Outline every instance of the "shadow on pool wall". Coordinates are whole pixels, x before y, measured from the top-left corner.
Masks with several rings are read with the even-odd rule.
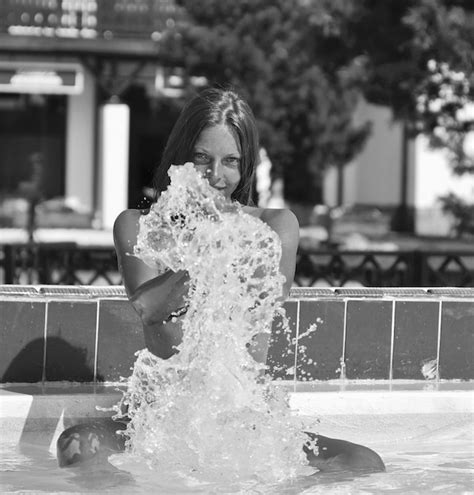
[[[72,345],[61,337],[52,336],[45,339],[39,338],[27,343],[11,361],[2,378],[3,383],[13,382],[32,383],[40,381],[57,381],[92,382],[94,378],[94,370],[87,358],[87,350]],[[103,381],[102,375],[96,375],[97,381]]]
[[[92,382],[94,378],[94,370],[90,363],[85,349],[72,345],[61,337],[49,336],[46,340],[42,338],[37,338],[27,343],[10,362],[2,377],[2,383],[11,383],[12,387],[6,386],[3,390],[17,392],[14,382],[29,383],[64,381],[79,382]],[[71,407],[71,403],[63,400],[50,401],[45,394],[33,394],[28,398],[32,401],[24,418],[24,423],[18,444],[22,453],[21,447],[32,443],[49,448],[57,434],[58,424],[60,429],[71,426],[77,422],[78,411],[76,407]],[[103,381],[102,375],[96,375],[97,381]],[[93,415],[97,414],[93,405],[90,409]],[[48,404],[45,409],[45,398]],[[47,410],[47,418],[45,418],[45,410]],[[27,447],[25,453],[29,453]]]
[[[474,346],[474,289],[334,288],[294,288],[285,304],[291,335],[278,332],[279,322],[275,320],[267,365],[272,379],[305,381],[346,379],[351,380],[474,380],[472,350]],[[141,323],[121,287],[13,286],[4,284],[0,289],[0,330],[2,337],[0,352],[0,374],[3,383],[28,383],[62,381],[95,383],[114,382],[130,375],[136,352],[144,347]],[[306,332],[311,325],[316,325],[314,332]]]

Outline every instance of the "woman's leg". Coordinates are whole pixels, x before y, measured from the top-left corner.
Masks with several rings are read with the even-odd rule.
[[[57,458],[60,467],[74,466],[92,461],[94,463],[107,461],[107,458],[113,453],[123,451],[125,447],[125,436],[119,432],[126,428],[126,424],[121,422],[110,419],[103,419],[84,424],[79,424],[66,429],[59,437],[57,443]]]
[[[318,454],[316,455],[310,447],[306,444],[303,448],[306,454],[310,465],[317,468],[322,472],[337,471],[345,471],[365,473],[385,471],[385,466],[382,460],[378,454],[372,450],[364,446],[352,443],[344,440],[334,439],[308,432],[307,433],[312,441],[316,440]]]

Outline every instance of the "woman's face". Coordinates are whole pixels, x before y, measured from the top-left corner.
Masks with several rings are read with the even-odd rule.
[[[204,129],[199,136],[194,146],[192,160],[198,170],[208,179],[211,186],[218,190],[229,200],[232,194],[236,190],[241,178],[240,168],[241,162],[241,155],[235,139],[233,135],[227,127],[223,125],[216,125]]]

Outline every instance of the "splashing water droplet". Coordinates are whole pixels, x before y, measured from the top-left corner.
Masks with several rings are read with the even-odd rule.
[[[149,214],[141,217],[139,234],[134,254],[161,272],[168,270],[187,270],[190,278],[188,299],[189,309],[182,319],[183,339],[178,348],[179,352],[167,360],[161,360],[146,350],[140,351],[120,407],[126,406],[130,420],[127,430],[129,452],[144,458],[152,468],[205,480],[237,480],[249,478],[272,482],[308,473],[307,461],[302,447],[307,438],[303,432],[309,428],[290,411],[286,391],[261,376],[265,366],[256,362],[248,352],[248,344],[256,334],[270,333],[273,318],[276,312],[282,313],[281,301],[283,277],[279,272],[281,246],[277,234],[262,221],[245,213],[240,205],[228,201],[196,172],[192,163],[170,169],[171,184],[152,207]]]

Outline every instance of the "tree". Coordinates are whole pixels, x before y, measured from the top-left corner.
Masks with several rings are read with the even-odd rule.
[[[354,40],[352,47],[355,53],[366,53],[367,78],[363,87],[363,93],[369,102],[390,107],[395,119],[406,123],[412,136],[421,132],[432,134],[436,126],[436,117],[456,110],[474,97],[474,3],[463,0],[388,0],[381,2],[374,0],[361,1],[361,8],[350,29]],[[439,90],[446,84],[450,86],[456,101],[446,101],[433,112],[434,106],[428,103],[440,98]],[[456,76],[462,75],[462,84],[456,84]],[[420,96],[424,101],[425,105],[420,105]],[[370,36],[363,35],[370,31]],[[434,140],[433,144],[441,144]]]
[[[472,118],[461,121],[459,115],[474,96],[473,62],[474,58],[474,4],[468,0],[386,0],[382,2],[375,0],[363,0],[349,30],[352,34],[351,51],[366,54],[367,78],[362,88],[365,97],[369,102],[390,107],[394,118],[403,124],[406,140],[422,133],[429,135],[432,146],[448,149],[454,172],[474,171],[472,158],[466,156],[463,145],[464,139],[473,128]],[[406,155],[402,162],[402,194],[400,206],[392,226],[397,230],[411,230],[413,226],[406,202],[406,169],[408,162]]]
[[[277,174],[285,178],[285,196],[291,201],[314,204],[322,201],[321,182],[323,171],[330,166],[341,166],[349,161],[361,148],[370,130],[369,123],[355,127],[352,117],[358,98],[358,90],[364,75],[362,58],[349,56],[344,39],[345,20],[355,9],[356,2],[349,1],[267,0],[237,1],[231,0],[207,0],[203,1],[180,0],[189,17],[166,33],[162,41],[162,61],[167,64],[183,66],[189,75],[204,76],[214,85],[233,85],[246,96],[256,115],[259,125],[262,143],[267,149]]]
[[[233,84],[247,97],[257,117],[262,139],[278,174],[284,176],[287,200],[313,204],[321,201],[320,183],[323,172],[330,166],[341,167],[352,159],[362,147],[370,131],[369,123],[355,127],[352,116],[361,94],[371,103],[387,106],[392,109],[394,118],[402,122],[408,139],[420,132],[435,133],[427,113],[420,112],[420,96],[426,93],[430,73],[428,65],[431,60],[448,64],[453,71],[463,71],[472,82],[473,42],[473,5],[467,0],[311,0],[178,0],[187,13],[187,18],[165,33],[162,40],[161,59],[165,64],[183,66],[189,75],[205,76],[212,84]],[[472,97],[472,85],[468,97]]]

